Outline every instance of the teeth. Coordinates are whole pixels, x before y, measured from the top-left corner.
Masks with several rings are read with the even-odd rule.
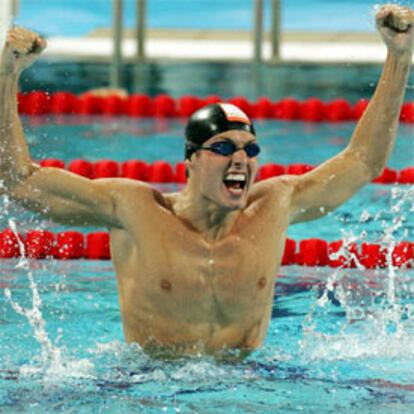
[[[240,174],[230,173],[232,174],[228,174],[225,178],[226,181],[246,181],[246,176],[244,174]]]

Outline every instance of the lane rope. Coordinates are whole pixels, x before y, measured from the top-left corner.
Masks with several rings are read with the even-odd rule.
[[[273,101],[266,97],[262,97],[253,102],[241,96],[236,96],[229,99],[223,99],[217,95],[213,95],[203,98],[191,95],[187,95],[176,99],[166,94],[161,94],[154,97],[143,94],[134,94],[124,97],[114,95],[103,97],[88,93],[77,95],[65,91],[50,93],[43,91],[34,91],[18,94],[19,112],[25,115],[66,114],[67,115],[98,115],[169,118],[176,117],[188,117],[196,110],[205,105],[222,101],[235,104],[253,119],[270,119],[292,121],[319,122],[341,122],[358,120],[370,102],[366,99],[361,99],[353,104],[343,98],[339,98],[325,102],[315,96],[302,101],[292,97],[287,97],[277,101]],[[401,122],[414,123],[414,102],[405,102],[402,107],[400,115]]]
[[[154,183],[171,183],[182,184],[186,183],[185,162],[179,162],[174,165],[160,160],[153,163],[147,163],[142,160],[130,160],[122,162],[118,162],[113,160],[103,160],[92,162],[82,159],[73,160],[66,164],[63,160],[51,158],[38,161],[42,167],[52,167],[64,169],[74,173],[91,179],[102,178],[109,178],[122,177]],[[308,164],[300,163],[288,165],[283,165],[271,163],[260,166],[257,179],[258,181],[285,174],[296,175],[300,175],[312,170],[314,166]],[[380,176],[371,182],[378,184],[414,184],[414,165],[397,171],[396,169],[385,168]]]
[[[386,262],[391,260],[393,266],[409,268],[414,267],[414,242],[404,241],[396,243],[391,253],[385,247],[379,244],[363,242],[359,245],[355,243],[346,244],[341,240],[329,242],[318,238],[313,238],[297,241],[289,238],[286,240],[282,262],[283,266],[296,265],[314,267],[322,267],[327,266],[331,267],[354,268],[360,265],[367,269],[384,268],[391,264]],[[65,260],[81,259],[104,260],[110,260],[109,233],[100,231],[84,234],[78,231],[67,231],[55,233],[47,230],[28,230],[25,235],[19,233],[18,237],[24,244],[27,257],[34,259],[44,259],[51,258]],[[5,259],[20,257],[21,253],[16,235],[11,229],[7,228],[0,232],[0,258]]]

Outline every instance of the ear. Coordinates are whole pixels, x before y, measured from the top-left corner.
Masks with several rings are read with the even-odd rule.
[[[186,178],[188,179],[190,175],[190,171],[192,168],[192,161],[189,159],[186,159],[185,162],[185,170]],[[191,155],[190,159],[191,157],[192,157]]]

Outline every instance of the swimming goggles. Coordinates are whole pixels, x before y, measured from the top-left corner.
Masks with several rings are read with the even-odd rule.
[[[197,148],[200,149],[207,150],[219,155],[224,156],[229,156],[236,152],[240,150],[244,150],[247,156],[250,158],[256,157],[260,153],[260,149],[259,145],[254,142],[247,143],[244,147],[237,147],[234,142],[225,140],[227,141],[218,141],[213,143],[209,146],[201,146]]]

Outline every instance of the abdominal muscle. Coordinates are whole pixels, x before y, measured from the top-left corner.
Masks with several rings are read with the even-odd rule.
[[[213,321],[202,323],[189,321],[185,323],[176,319],[180,317],[165,318],[157,314],[147,323],[140,322],[140,327],[124,324],[125,339],[129,343],[136,342],[142,346],[144,350],[150,354],[161,356],[176,355],[174,356],[207,354],[221,355],[225,352],[233,351],[247,353],[255,349],[261,345],[268,321],[264,318],[255,322],[243,320],[239,322],[224,324]]]

